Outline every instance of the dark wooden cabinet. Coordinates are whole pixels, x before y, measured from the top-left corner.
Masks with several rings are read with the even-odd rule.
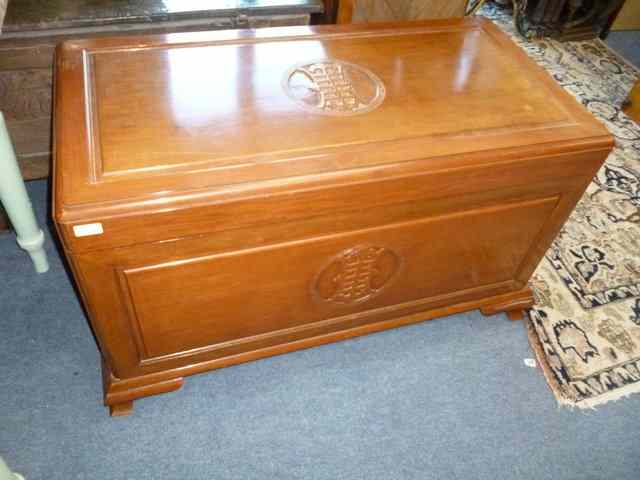
[[[568,40],[575,40],[593,38],[601,35],[609,26],[613,17],[623,5],[626,0],[513,0],[515,21],[520,33],[529,37],[550,36]]]
[[[49,174],[51,142],[51,105],[53,53],[57,42],[72,39],[131,33],[154,33],[271,26],[308,24],[311,14],[321,13],[324,9],[321,0],[262,2],[239,0],[230,7],[220,8],[211,1],[211,8],[192,10],[187,3],[167,2],[163,0],[143,0],[135,2],[125,2],[110,0],[14,0],[9,3],[0,38],[0,110],[4,112],[25,179],[44,178]]]
[[[178,389],[187,375],[475,308],[489,314],[503,311],[517,319],[534,301],[526,282],[611,149],[613,139],[603,127],[490,21],[473,18],[401,24],[301,27],[71,41],[60,47],[56,62],[54,212],[57,228],[104,358],[105,402],[115,415],[128,413],[137,398]]]
[[[189,2],[169,2],[162,0],[140,0],[132,3],[112,0],[13,0],[9,2],[0,40],[0,110],[4,113],[24,178],[28,180],[47,177],[50,169],[51,143],[52,68],[55,45],[64,40],[123,34],[175,32],[308,24],[312,14],[320,14],[323,10],[322,0],[281,0],[268,2],[240,0],[224,3],[220,9],[219,2],[212,1],[209,9],[189,9]],[[0,230],[6,229],[6,220],[1,211]]]

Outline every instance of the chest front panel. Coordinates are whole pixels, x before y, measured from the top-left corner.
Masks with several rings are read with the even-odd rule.
[[[444,177],[436,175],[369,185],[369,194],[394,191],[399,202],[379,205],[372,200],[352,209],[338,208],[340,197],[336,196],[334,215],[309,218],[293,218],[285,223],[265,221],[251,227],[161,242],[85,253],[75,257],[94,318],[112,350],[118,351],[113,360],[116,373],[126,376],[152,373],[170,366],[185,365],[227,357],[293,341],[344,330],[412,312],[523,289],[544,248],[584,186],[586,177],[574,175],[576,166],[593,165],[598,156],[583,154],[518,162],[512,171],[528,170],[532,177],[496,179],[497,167],[463,171],[456,185],[441,185]],[[530,183],[536,172],[558,172],[546,181]],[[442,197],[443,190],[461,190],[456,198]],[[473,185],[466,183],[465,173],[479,182]],[[325,201],[330,202],[333,192],[325,192]],[[408,196],[413,187],[416,196]]]

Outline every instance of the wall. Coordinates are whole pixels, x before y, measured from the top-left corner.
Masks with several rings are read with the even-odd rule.
[[[612,30],[640,30],[640,0],[626,0],[625,4],[615,21],[612,27]]]

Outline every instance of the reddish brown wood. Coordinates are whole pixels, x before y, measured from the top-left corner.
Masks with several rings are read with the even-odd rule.
[[[103,356],[102,368],[104,395],[104,402],[105,406],[109,407],[111,416],[126,416],[132,413],[134,400],[148,396],[171,392],[180,389],[183,384],[183,380],[180,376],[166,379],[151,380],[147,379],[136,379],[133,381],[123,380],[115,377],[111,371],[109,364]]]
[[[312,15],[311,19],[312,23],[323,24],[331,24],[336,23],[338,12],[339,0],[323,0],[324,12],[321,14]]]
[[[339,0],[337,13],[336,16],[336,22],[339,24],[348,24],[352,22],[353,18],[354,10],[354,6],[355,0]]]
[[[115,417],[128,416],[132,414],[133,410],[133,401],[122,402],[122,403],[107,405],[109,408],[110,416]]]
[[[525,310],[509,310],[506,312],[508,319],[514,321],[518,321],[523,320],[525,314]]]
[[[633,87],[628,97],[623,106],[623,112],[635,121],[635,122],[640,123],[640,80],[638,80]]]
[[[608,132],[490,22],[476,18],[403,24],[332,26],[103,39],[67,43],[59,49],[56,71],[54,217],[105,362],[105,403],[124,413],[137,398],[178,389],[187,375],[476,308],[487,314],[505,312],[513,318],[533,303],[527,280],[612,147]],[[350,72],[351,86],[371,109],[358,114],[359,104],[324,104],[331,116],[310,109],[318,99],[310,90],[299,105],[284,90],[302,62],[323,60],[357,64],[373,74]],[[375,102],[376,80],[384,84],[386,96],[378,106]],[[76,235],[91,224],[95,235]],[[304,82],[291,95],[304,93]]]
[[[524,311],[530,308],[534,305],[534,299],[532,291],[528,288],[524,288],[518,295],[514,295],[501,301],[495,302],[480,308],[481,312],[485,315],[492,315],[503,312],[506,313],[508,318],[513,321],[522,320],[524,315]]]

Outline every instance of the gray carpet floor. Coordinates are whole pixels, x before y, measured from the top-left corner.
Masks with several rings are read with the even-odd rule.
[[[628,61],[638,68],[640,68],[640,30],[631,30],[629,31],[618,31],[610,32],[605,40],[605,43]]]
[[[559,409],[539,369],[524,366],[523,359],[532,357],[522,323],[509,322],[502,314],[488,318],[472,312],[190,377],[179,392],[137,401],[133,417],[112,419],[101,405],[101,383],[97,350],[81,308],[49,232],[47,245],[52,270],[36,276],[27,257],[18,248],[11,233],[0,235],[0,455],[28,480],[85,479],[303,479],[307,480],[366,479],[581,479],[639,479],[640,472],[640,394],[602,406],[596,411]],[[27,185],[42,222],[46,221],[46,184],[42,181]]]

